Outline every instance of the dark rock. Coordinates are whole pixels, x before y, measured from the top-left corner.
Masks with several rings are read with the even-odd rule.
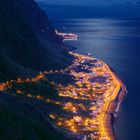
[[[7,79],[6,75],[10,75],[8,76],[14,78],[22,76],[28,76],[34,71],[40,71],[54,69],[60,69],[66,67],[74,59],[68,54],[67,50],[68,48],[64,45],[59,37],[55,33],[55,31],[51,25],[46,15],[33,0],[13,0],[11,3],[11,0],[1,0],[0,3],[0,53],[1,51],[0,58],[1,56],[0,63],[0,75],[5,75],[1,80]],[[1,70],[1,68],[6,70],[7,73]],[[5,61],[3,66],[3,61]],[[8,72],[7,67],[9,70]]]

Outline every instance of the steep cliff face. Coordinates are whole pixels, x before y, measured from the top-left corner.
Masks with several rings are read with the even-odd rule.
[[[73,59],[67,52],[67,47],[64,45],[56,34],[48,19],[46,15],[38,6],[33,0],[0,0],[0,82],[16,79],[18,77],[33,77],[31,76],[40,71],[55,69],[61,69],[65,67],[71,63]],[[56,131],[50,124],[47,118],[45,113],[48,111],[46,107],[47,105],[34,99],[30,99],[20,95],[11,94],[7,94],[0,92],[0,139],[5,140],[43,140],[66,140],[67,138]],[[48,82],[40,83],[41,84],[36,83],[35,85],[27,85],[26,89],[36,90],[37,94],[40,92],[54,96],[56,91],[52,85]],[[40,107],[43,109],[41,113]],[[42,90],[42,86],[44,90]]]
[[[72,61],[72,57],[67,53],[67,49],[56,34],[48,19],[46,15],[33,0],[11,0],[1,0],[0,3],[0,76],[1,76],[0,80],[11,79],[15,78],[19,76],[26,76],[30,75],[34,71],[41,71],[49,69],[60,69],[68,65]]]

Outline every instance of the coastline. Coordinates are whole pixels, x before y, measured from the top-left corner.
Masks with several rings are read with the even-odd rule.
[[[106,110],[103,114],[103,118],[100,120],[101,137],[106,140],[116,140],[115,132],[114,127],[114,119],[116,119],[117,114],[119,110],[119,108],[127,92],[125,85],[123,83],[117,75],[115,71],[107,64],[103,61],[91,56],[83,55],[85,56],[90,57],[97,60],[98,61],[102,62],[102,63],[108,70],[108,71],[112,77],[114,77],[115,80],[119,83],[119,87],[118,91],[114,92],[114,97],[110,98],[110,101],[107,101],[108,106],[107,106]],[[75,54],[78,55],[82,55],[82,54],[77,53]]]
[[[115,101],[114,100],[111,104],[110,102],[110,106],[109,104],[110,108],[114,108],[112,110],[108,110],[107,114],[106,115],[106,127],[108,128],[108,132],[111,137],[111,140],[117,140],[115,134],[115,130],[114,126],[115,120],[119,111],[120,110],[117,110],[117,113],[116,111],[116,107],[117,109],[119,108],[123,100],[122,98],[121,100]]]
[[[106,63],[103,60],[102,62],[104,63],[113,74],[120,84],[120,90],[117,95],[115,99],[111,102],[109,104],[108,109],[105,115],[105,121],[106,119],[105,124],[106,128],[108,128],[108,133],[111,139],[112,140],[116,140],[115,131],[114,126],[115,120],[119,111],[121,104],[125,97],[127,92],[127,90],[124,84],[120,79],[117,74],[110,65]],[[97,61],[102,61],[98,59],[94,57],[92,58],[99,60]],[[73,49],[70,51],[75,50],[75,48]],[[92,57],[91,55],[90,57]]]
[[[115,100],[114,98],[114,101],[111,102],[108,107],[109,108],[105,115],[107,115],[104,117],[106,118],[105,121],[106,119],[105,123],[106,121],[105,125],[107,129],[108,127],[108,133],[111,138],[111,140],[117,140],[115,135],[115,131],[114,124],[118,114],[121,104],[123,101],[127,93],[127,90],[125,85],[120,79],[117,74],[111,66],[103,61],[102,61],[109,69],[113,74],[118,81],[119,81],[121,86],[120,91],[119,91],[117,96]],[[98,60],[99,62],[100,60],[94,57],[93,58]],[[70,51],[77,49],[75,48]]]
[[[106,126],[108,129],[109,135],[111,136],[111,140],[117,140],[115,134],[114,123],[116,118],[119,111],[119,109],[121,105],[121,104],[125,97],[127,92],[126,88],[124,84],[119,78],[116,73],[113,69],[112,67],[105,63],[104,64],[108,66],[110,70],[114,75],[118,81],[119,81],[121,86],[117,96],[115,100],[114,98],[114,101],[110,102],[108,111],[106,115],[106,124],[107,122]]]
[[[104,92],[102,98],[103,104],[100,111],[98,111],[99,115],[99,117],[97,117],[99,125],[98,132],[99,130],[99,134],[98,139],[109,140],[116,140],[113,126],[114,124],[115,115],[118,113],[119,109],[119,107],[125,95],[126,91],[126,89],[124,85],[120,79],[118,77],[111,67],[104,62],[95,58],[95,57],[88,56],[76,53],[69,52],[71,54],[77,58],[76,65],[78,64],[79,65],[85,63],[87,62],[85,61],[92,61],[96,60],[95,64],[97,64],[102,72],[105,70],[108,73],[112,80],[112,84],[114,85],[115,84],[115,87],[113,86],[113,90],[111,85],[111,90],[106,90],[108,91]],[[66,130],[66,133],[68,130],[68,134],[77,134],[77,131],[73,125],[72,121],[73,122],[75,118],[73,118],[70,120],[68,120],[52,114],[50,114],[51,119],[56,120],[54,119],[59,118],[60,120],[60,122],[56,122],[58,125],[59,123],[58,128],[61,130]],[[64,90],[68,91],[67,92],[73,88],[71,87],[66,89],[66,87],[63,88],[61,84],[60,89],[58,87],[58,90],[60,90],[58,95],[63,98],[64,97],[68,97],[76,99],[82,98],[82,100],[92,100],[92,99],[88,97],[84,97],[84,96],[85,95],[81,94],[83,97],[78,97],[78,95],[77,94],[73,94],[70,92],[69,91],[70,95],[66,95],[66,93],[61,93],[61,89]],[[38,81],[39,79],[43,79],[46,72],[40,73],[37,77],[30,80],[31,81]],[[87,122],[93,123],[93,125],[95,125],[94,121],[91,116],[90,120],[89,118],[85,119],[85,124],[82,124],[88,126]],[[11,83],[9,82],[6,83],[0,86],[1,87],[0,89],[3,90]],[[63,126],[63,123],[61,122],[68,122],[68,125],[70,122],[68,121],[71,121],[71,127]],[[74,110],[70,110],[75,106],[73,106],[69,108],[66,108],[66,111],[70,111],[71,112],[76,113],[75,108]],[[73,70],[73,66],[70,66],[70,67],[63,71],[64,72],[71,70]],[[41,97],[40,95],[36,97],[40,100],[44,100],[44,97]],[[77,123],[81,123],[82,118],[80,118],[80,120],[76,118]],[[60,102],[58,102],[56,103],[63,106],[64,104]],[[94,138],[91,134],[91,136],[87,135],[91,138],[91,140]],[[88,84],[86,80],[87,85],[92,83],[93,82],[88,81],[89,83]],[[85,75],[82,76],[86,78],[87,81],[87,76]],[[75,77],[78,73],[74,73]],[[21,80],[16,81],[18,82],[22,82]],[[29,80],[25,81],[22,81],[25,82],[29,82],[29,81]],[[93,129],[94,131],[94,128],[91,127],[91,131]],[[93,69],[93,67],[89,67],[91,68],[92,71]],[[90,73],[92,74],[95,72],[94,71]],[[84,132],[83,130],[83,135],[85,136]],[[81,88],[81,84],[80,82],[80,86]],[[49,72],[52,73],[52,72],[53,71]],[[97,73],[96,77],[98,75]],[[56,125],[55,123],[54,127]],[[48,71],[47,74],[49,73]],[[31,94],[30,97],[32,96]]]

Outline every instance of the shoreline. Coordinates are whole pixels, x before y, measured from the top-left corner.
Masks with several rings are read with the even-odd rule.
[[[118,113],[120,105],[124,98],[126,92],[126,88],[125,86],[111,67],[103,61],[99,60],[94,57],[83,55],[82,54],[69,52],[70,53],[77,59],[76,64],[81,65],[85,62],[87,61],[88,62],[96,60],[96,62],[92,62],[92,63],[98,64],[97,69],[98,72],[98,66],[102,72],[106,71],[101,75],[103,75],[107,72],[109,76],[112,80],[109,81],[114,85],[106,89],[103,93],[100,100],[103,104],[100,109],[102,110],[99,111],[99,115],[97,118],[98,122],[98,126],[99,125],[97,129],[99,133],[98,139],[107,140],[116,140],[115,136],[114,123],[115,116]],[[68,88],[58,85],[61,87],[57,89],[60,90],[58,94],[61,97],[70,97],[75,99],[79,99],[79,98],[83,100],[88,99],[86,100],[92,99],[88,96],[89,97],[84,97],[85,94],[80,94],[83,96],[78,98],[78,94],[71,94],[72,84],[70,88]],[[63,131],[63,129],[71,132],[68,132],[68,135],[71,135],[73,131],[74,134],[78,134],[77,131],[73,125],[73,124],[75,117],[68,121],[71,121],[70,128],[64,125],[64,127],[61,121],[65,122],[69,120],[66,119],[66,120],[60,117],[60,123],[59,120],[56,120],[56,123],[59,124],[58,128]],[[82,118],[81,116],[80,120],[76,117],[77,127],[79,122],[80,123],[82,119],[84,119],[85,123],[79,125],[81,126],[89,128],[93,131],[95,129],[88,123],[89,121],[92,125],[96,125],[96,118],[94,121],[91,115],[91,118]],[[25,80],[18,79],[17,82],[24,82],[37,81],[44,78],[46,72],[42,72],[44,73],[41,73],[35,78]],[[4,90],[10,83],[11,82],[7,82],[2,84],[1,83],[0,90]],[[61,93],[61,89],[62,90],[70,91],[70,95],[65,94]],[[88,136],[91,140],[94,138],[93,133],[95,132],[91,132]],[[73,71],[73,66],[69,66],[66,70],[63,71],[67,72],[67,70]],[[65,108],[69,110],[66,111],[70,111],[76,114],[75,110],[70,110],[73,108],[69,107],[71,108]],[[55,118],[59,118],[59,116],[55,117],[57,116],[51,114],[52,119],[55,121]],[[94,73],[93,67],[91,66],[88,70],[93,70],[90,74]],[[83,131],[82,134],[87,140],[87,137],[82,129],[79,130]],[[44,100],[42,96],[37,96],[38,99]],[[86,81],[87,86],[88,85],[92,83],[91,81]],[[86,80],[89,78],[85,75],[82,76]],[[73,72],[73,76],[77,76],[78,72],[74,73]],[[76,87],[72,90],[76,91]],[[106,83],[105,83],[107,87],[108,82]],[[81,88],[81,82],[79,85],[80,85]],[[76,108],[72,105],[72,107]],[[95,76],[99,75],[97,74],[98,75],[93,75]],[[58,103],[61,104],[61,103],[62,102]],[[49,73],[48,71],[47,74]]]
[[[116,73],[113,69],[113,68],[109,66],[109,65],[105,63],[110,69],[111,72],[115,74],[114,75],[121,84],[121,88],[120,91],[119,91],[117,96],[115,100],[111,102],[109,106],[114,109],[108,112],[110,113],[106,115],[111,119],[107,120],[108,126],[110,126],[109,129],[109,131],[113,137],[111,140],[117,140],[115,135],[115,131],[114,124],[120,108],[121,104],[123,101],[127,93],[127,92],[126,88],[124,84],[119,78]]]
[[[114,75],[117,80],[121,83],[121,88],[120,90],[122,91],[119,91],[117,96],[115,100],[110,103],[109,106],[111,108],[113,108],[113,110],[112,110],[108,112],[107,111],[106,118],[106,126],[108,127],[108,131],[111,137],[112,137],[111,140],[117,140],[116,138],[114,125],[115,123],[115,121],[117,117],[121,104],[123,101],[127,93],[127,90],[125,84],[120,79],[117,74],[111,66],[103,61],[96,58],[96,57],[91,56],[89,57],[94,57],[92,58],[99,60],[97,61],[102,61],[103,63],[104,64],[105,64]],[[82,54],[82,55],[86,55],[87,56],[86,54]],[[74,48],[73,50],[75,50]]]
[[[104,120],[102,124],[101,122],[102,127],[104,127],[104,131],[105,131],[103,135],[105,135],[106,133],[107,137],[106,135],[106,140],[116,140],[115,132],[114,127],[114,122],[117,116],[117,114],[119,111],[120,106],[127,92],[125,85],[123,83],[117,75],[116,73],[110,65],[101,60],[98,59],[96,60],[101,61],[103,63],[110,73],[119,84],[120,87],[118,92],[117,92],[113,94],[117,94],[115,98],[109,101],[106,102],[109,102],[108,105],[107,109],[106,107],[106,112],[104,112]],[[94,58],[96,59],[97,58],[93,57]]]

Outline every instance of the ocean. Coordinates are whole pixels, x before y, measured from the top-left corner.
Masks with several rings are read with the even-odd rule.
[[[71,16],[66,17],[66,13],[65,13],[60,10],[54,11],[50,8],[51,9],[46,9],[47,13],[51,13],[53,11],[54,16],[50,14],[49,16],[54,27],[63,32],[71,33],[75,33],[79,35],[79,39],[76,41],[70,41],[64,42],[67,44],[77,48],[73,51],[75,52],[85,54],[91,53],[91,55],[97,58],[102,60],[111,66],[122,80],[127,88],[128,92],[123,102],[122,102],[118,116],[115,122],[115,133],[118,140],[136,140],[140,139],[139,131],[140,131],[140,90],[140,32],[140,19],[136,18],[126,18],[120,17],[122,18],[114,17],[86,17],[84,14],[84,17],[80,16],[81,17],[72,17],[72,14],[69,13]],[[61,17],[57,16],[57,15],[61,14]]]

